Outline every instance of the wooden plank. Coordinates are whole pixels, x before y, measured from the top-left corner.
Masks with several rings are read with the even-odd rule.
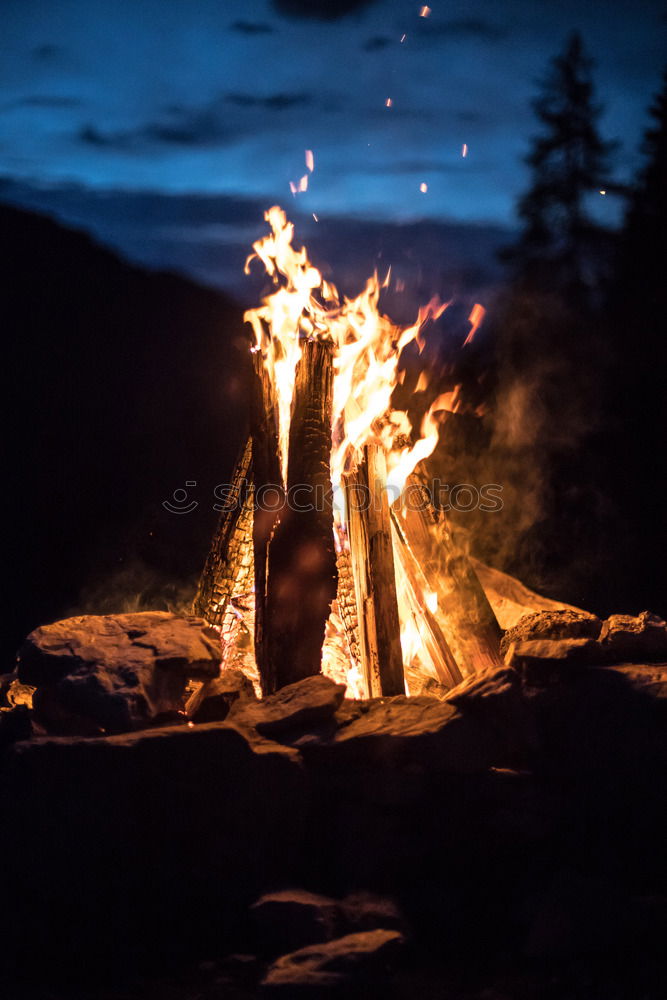
[[[423,643],[423,654],[433,670],[438,680],[446,687],[452,687],[459,683],[463,678],[437,617],[428,606],[426,595],[432,592],[428,582],[417,560],[409,546],[394,511],[392,511],[392,533],[398,576],[403,582],[406,592],[406,598],[414,617],[414,622]]]
[[[390,515],[386,489],[386,464],[383,449],[374,443],[364,446],[362,460],[354,471],[345,474],[343,483],[345,492],[351,563],[355,582],[361,665],[370,697],[405,694]]]
[[[499,648],[501,633],[496,617],[469,559],[463,550],[456,544],[444,514],[434,508],[427,490],[413,473],[406,486],[407,503],[399,501],[393,507],[405,538],[418,563],[431,591],[437,595],[439,620],[448,645],[456,658],[461,674],[468,675],[502,663]],[[416,502],[419,495],[422,502]]]

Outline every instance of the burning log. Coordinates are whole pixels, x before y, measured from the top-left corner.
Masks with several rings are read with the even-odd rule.
[[[256,590],[256,602],[265,598],[263,634],[265,645],[265,673],[259,667],[265,694],[320,672],[325,628],[336,593],[337,573],[333,534],[333,514],[330,470],[333,370],[333,348],[330,342],[309,340],[304,343],[302,356],[297,366],[289,439],[287,486],[287,502],[283,507],[268,546],[266,590]]]
[[[279,458],[275,387],[265,366],[260,352],[254,352],[253,357],[254,377],[251,404],[251,428],[255,508],[253,523],[253,550],[255,593],[255,621],[254,628],[255,654],[263,692],[267,694],[276,690],[277,681],[274,672],[274,662],[269,655],[266,632],[267,564],[269,542],[275,527],[283,498],[277,494],[283,484]]]
[[[397,560],[398,575],[406,594],[406,599],[412,611],[414,625],[421,639],[423,652],[428,659],[435,675],[444,686],[453,687],[461,681],[463,677],[435,614],[428,605],[426,596],[432,593],[428,582],[418,562],[407,543],[403,531],[394,511],[392,511],[392,538]]]
[[[210,624],[221,625],[228,602],[236,591],[252,589],[253,560],[252,555],[252,489],[250,481],[252,457],[252,443],[249,437],[241,452],[233,473],[231,487],[225,499],[193,604],[193,614],[203,616]]]
[[[386,490],[386,467],[384,451],[377,444],[369,444],[364,447],[362,460],[355,470],[343,475],[347,510],[351,565],[355,583],[361,670],[366,679],[369,696],[405,694],[390,516]]]
[[[427,491],[413,474],[409,479],[409,501],[395,514],[406,543],[418,563],[431,591],[435,594],[445,637],[463,673],[470,674],[501,663],[499,646],[501,631],[494,613],[472,565],[463,550],[456,545],[443,513],[436,510]]]

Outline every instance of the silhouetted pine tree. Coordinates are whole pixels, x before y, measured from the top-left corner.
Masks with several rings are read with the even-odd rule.
[[[574,32],[568,40],[562,53],[553,59],[533,108],[542,129],[532,140],[532,148],[526,160],[532,171],[532,184],[518,204],[518,213],[522,226],[519,240],[504,254],[513,266],[514,277],[522,285],[531,289],[574,295],[579,305],[588,302],[598,286],[600,268],[608,241],[608,233],[591,217],[587,203],[593,194],[609,187],[608,158],[614,145],[603,141],[597,129],[601,108],[595,103],[591,59],[586,55],[580,34]]]
[[[532,182],[517,206],[521,228],[516,242],[503,255],[509,265],[509,282],[494,311],[497,351],[497,387],[494,414],[494,449],[503,448],[505,470],[514,469],[514,488],[521,530],[514,547],[514,561],[506,566],[529,582],[574,603],[596,607],[594,580],[605,568],[605,497],[598,488],[601,381],[600,360],[604,355],[606,333],[599,322],[599,309],[611,256],[612,236],[591,215],[592,198],[602,189],[612,189],[607,172],[612,145],[603,141],[598,131],[599,107],[595,101],[590,62],[579,34],[572,34],[560,55],[553,59],[533,106],[541,129],[533,139],[528,159]]]
[[[631,190],[623,228],[618,239],[618,254],[609,293],[605,322],[612,362],[606,405],[606,418],[612,435],[610,473],[614,500],[623,528],[627,575],[632,582],[637,602],[667,616],[667,574],[664,567],[667,554],[667,501],[663,493],[667,475],[667,309],[667,70],[660,91],[650,109],[651,123],[643,139],[644,164]]]

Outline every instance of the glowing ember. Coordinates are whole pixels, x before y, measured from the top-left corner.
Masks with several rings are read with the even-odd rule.
[[[428,191],[428,187],[427,183],[423,182],[420,185],[419,189],[421,193],[425,193]]]
[[[461,154],[463,158],[467,157],[468,153],[468,147],[467,143],[463,143],[462,148],[462,150]]]
[[[425,18],[430,16],[431,12],[431,8],[427,6],[422,6],[419,13],[419,16]]]
[[[305,150],[305,163],[307,168],[310,172],[314,172],[314,156],[312,150]]]
[[[385,106],[390,109],[393,105],[392,99],[388,97],[385,102]]]

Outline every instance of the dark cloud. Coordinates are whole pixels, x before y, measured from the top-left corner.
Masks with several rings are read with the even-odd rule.
[[[393,44],[393,40],[385,36],[373,36],[364,43],[362,47],[365,51],[370,52],[379,51],[384,49]]]
[[[82,101],[78,98],[68,96],[46,95],[30,95],[10,102],[0,107],[0,110],[4,111],[19,107],[56,108],[74,107],[82,105]]]
[[[468,39],[469,38],[486,41],[495,42],[502,40],[508,33],[506,28],[483,19],[470,17],[450,20],[420,19],[418,29],[420,36],[434,40],[445,38],[450,38],[454,40]]]
[[[271,25],[264,22],[252,22],[244,20],[237,20],[230,25],[230,29],[237,32],[248,35],[253,35],[273,33],[276,29]]]
[[[251,94],[233,93],[227,96],[226,101],[241,107],[254,107],[272,111],[282,111],[297,106],[302,106],[312,103],[312,98],[304,93],[281,93],[265,96],[259,96]]]
[[[176,146],[197,146],[218,145],[229,140],[239,133],[226,128],[219,116],[212,111],[190,113],[184,111],[169,120],[150,122],[133,129],[113,131],[104,131],[91,124],[87,124],[81,128],[78,134],[79,140],[85,144],[102,148],[130,150],[140,148],[146,144],[159,143]]]
[[[273,0],[273,6],[279,13],[288,16],[324,20],[335,20],[373,5],[377,0]]]
[[[31,54],[34,59],[38,61],[51,61],[59,57],[64,52],[61,46],[54,44],[44,43],[32,49]]]

